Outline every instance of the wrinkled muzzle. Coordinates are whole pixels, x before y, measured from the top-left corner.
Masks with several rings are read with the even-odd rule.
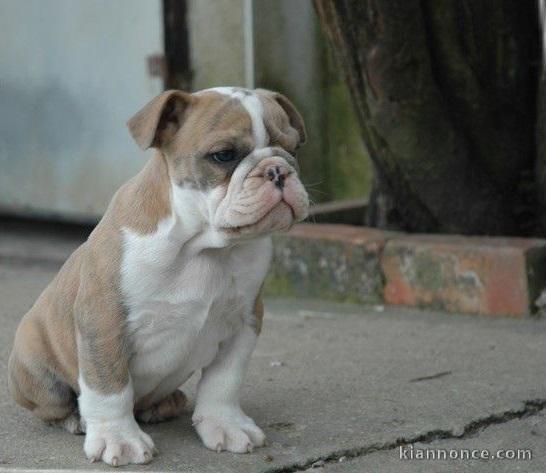
[[[296,159],[281,148],[266,148],[254,152],[241,161],[231,178],[227,191],[216,212],[215,225],[230,232],[240,234],[245,233],[260,234],[287,230],[295,223],[307,217],[309,203],[307,194],[298,176]]]

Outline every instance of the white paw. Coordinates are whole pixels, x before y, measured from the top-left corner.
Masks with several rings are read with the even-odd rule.
[[[118,466],[130,464],[142,464],[150,462],[155,452],[155,447],[151,437],[142,431],[134,419],[132,417],[116,421],[98,422],[88,422],[86,436],[84,444],[84,450],[87,458],[94,462],[101,460],[110,465],[114,466]]]
[[[244,414],[240,408],[234,407],[223,407],[195,413],[193,417],[193,423],[201,439],[206,447],[217,452],[225,450],[235,453],[245,453],[252,452],[253,449],[265,445],[265,435],[252,419]]]

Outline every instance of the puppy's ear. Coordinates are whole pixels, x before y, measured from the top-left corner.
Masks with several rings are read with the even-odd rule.
[[[159,148],[173,138],[176,133],[183,124],[185,112],[192,99],[190,94],[177,90],[167,90],[153,99],[147,104],[126,123],[132,136],[141,149],[146,149],[152,147]]]
[[[300,139],[300,145],[303,145],[307,139],[307,135],[304,122],[302,117],[296,108],[289,99],[285,96],[279,93],[275,93],[275,99],[287,114],[291,125],[294,128],[298,131]]]
[[[302,145],[306,142],[307,136],[304,121],[301,115],[291,101],[287,97],[280,93],[264,89],[257,89],[257,92],[263,93],[269,97],[273,98],[281,107],[288,116],[290,125],[299,133],[299,144]]]

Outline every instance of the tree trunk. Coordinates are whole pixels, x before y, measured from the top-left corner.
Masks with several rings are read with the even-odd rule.
[[[537,136],[537,149],[536,172],[536,188],[538,197],[539,209],[538,207],[539,222],[542,236],[546,234],[546,71],[543,71],[540,78],[538,99]]]
[[[539,210],[538,210],[540,226],[543,235],[546,234],[546,60],[546,0],[540,0],[540,14],[543,32],[542,33],[542,66],[540,71],[540,75],[538,97],[536,139],[537,144],[536,175],[536,187],[539,205]]]
[[[537,75],[536,64],[539,53],[538,12],[535,2],[471,0],[314,0],[324,30],[332,44],[347,79],[361,126],[362,136],[374,163],[376,178],[367,221],[374,225],[411,231],[456,233],[517,235],[532,232],[536,227],[536,203],[532,178],[535,158],[535,136]]]

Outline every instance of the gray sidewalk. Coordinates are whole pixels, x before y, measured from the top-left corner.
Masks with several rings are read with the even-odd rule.
[[[399,309],[328,304],[316,301],[268,300],[263,333],[249,371],[242,401],[244,408],[268,434],[269,446],[246,455],[216,454],[202,447],[190,424],[191,412],[176,421],[143,427],[154,439],[161,453],[150,465],[120,468],[129,471],[175,471],[229,473],[302,471],[311,468],[318,472],[451,472],[458,471],[501,472],[546,472],[546,367],[546,321],[480,318]],[[39,248],[39,237],[28,247],[13,234],[10,241],[0,238],[0,366],[0,398],[0,471],[19,469],[64,469],[109,470],[104,465],[91,465],[85,460],[82,449],[83,439],[43,425],[13,403],[6,393],[6,363],[17,322],[56,271],[56,260],[72,243],[46,241],[55,248],[55,257],[48,263],[48,251],[38,252],[40,258],[25,259]],[[399,446],[409,444],[419,448],[454,449],[532,449],[533,460],[446,461],[400,460]],[[193,383],[184,390],[193,400]],[[1,256],[9,245],[11,257]]]

